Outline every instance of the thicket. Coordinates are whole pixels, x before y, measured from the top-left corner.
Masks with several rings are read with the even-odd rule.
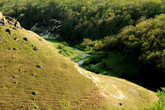
[[[164,110],[165,108],[165,88],[162,88],[161,90],[157,92],[157,95],[159,99],[158,101],[149,107],[148,107],[143,110]]]
[[[121,30],[121,32],[114,37],[106,37],[104,41],[103,42],[103,48],[106,50],[117,50],[124,55],[129,56],[127,55],[132,55],[136,58],[136,62],[137,62],[141,65],[141,69],[139,73],[138,74],[140,78],[144,81],[146,81],[150,80],[150,84],[153,87],[156,83],[160,86],[164,86],[165,85],[164,81],[165,75],[165,14],[160,14],[162,15],[157,16],[154,18],[141,21],[141,22],[134,26],[132,25],[126,27]],[[154,80],[158,80],[160,81],[155,81],[153,85],[151,82]]]
[[[72,40],[72,44],[73,43],[81,42],[84,38],[89,38],[93,40],[97,39],[101,39],[105,37],[110,35],[117,34],[124,27],[128,25],[134,25],[144,19],[152,18],[156,15],[165,13],[165,7],[164,0],[11,0],[2,0],[0,3],[0,10],[6,14],[14,17],[18,19],[24,27],[30,29],[35,23],[39,23],[41,25],[50,25],[51,23],[47,22],[51,19],[56,19],[62,21],[62,27],[58,30],[54,30],[54,33],[59,33],[62,39],[68,42]]]

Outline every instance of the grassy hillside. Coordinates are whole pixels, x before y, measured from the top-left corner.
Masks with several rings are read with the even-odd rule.
[[[100,58],[96,57],[100,65],[98,65],[91,63],[89,69],[95,72],[107,72],[104,74],[113,73],[122,74],[124,78],[134,81],[140,81],[140,83],[144,83],[143,86],[148,87],[153,89],[157,89],[165,86],[164,79],[164,53],[163,51],[164,47],[164,43],[160,40],[164,40],[164,21],[163,14],[165,14],[165,0],[61,0],[20,0],[0,0],[0,8],[4,13],[5,15],[9,15],[14,17],[21,22],[21,23],[25,28],[29,29],[35,25],[36,23],[38,27],[45,27],[39,31],[45,31],[44,29],[46,28],[50,33],[55,34],[54,36],[59,35],[58,40],[62,41],[69,42],[69,45],[79,44],[83,39],[88,38],[92,40],[96,40],[99,42],[96,42],[93,50],[97,50],[98,48],[105,54],[110,53],[106,56],[111,56],[102,58],[102,55]],[[118,58],[122,60],[122,64],[126,63],[126,65],[134,65],[136,70],[134,71],[128,71],[133,67],[122,65],[118,65]],[[152,82],[155,78],[161,81],[154,84],[153,86]],[[160,16],[159,20],[153,20],[156,16]],[[96,66],[101,66],[101,70],[97,70]],[[117,51],[118,54],[114,55],[113,50]],[[131,63],[127,59],[131,58]],[[91,50],[90,46],[86,46]],[[115,61],[116,65],[112,65]],[[61,22],[58,25],[57,21]],[[110,66],[114,67],[112,70]],[[104,64],[106,68],[102,66]],[[59,29],[57,27],[60,25]],[[98,53],[97,51],[94,55]],[[152,25],[156,25],[155,27]]]
[[[30,31],[26,30],[22,28],[16,28],[11,25],[0,26],[0,66],[0,108],[3,109],[13,110],[17,109],[21,110],[34,109],[52,109],[58,110],[73,109],[77,109],[81,107],[84,110],[92,110],[112,108],[119,108],[134,109],[143,108],[150,105],[152,103],[157,100],[157,98],[154,93],[148,90],[134,84],[125,80],[116,78],[99,75],[84,70],[74,63],[69,59],[57,53],[57,51],[52,44],[49,43],[42,38],[36,34]]]

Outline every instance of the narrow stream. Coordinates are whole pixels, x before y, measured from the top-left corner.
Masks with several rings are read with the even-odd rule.
[[[45,28],[41,27],[37,27],[38,24],[37,23],[30,29],[35,32],[36,32],[45,39],[55,40],[60,36],[58,35],[54,35]],[[81,54],[80,60],[77,62],[75,62],[79,65],[82,65],[84,62],[86,58],[86,57],[91,56],[91,55],[84,52],[76,48],[72,48],[74,49],[80,54]]]
[[[87,53],[83,54],[80,61],[76,62],[78,65],[82,65],[83,64],[86,57],[91,56],[90,54],[85,54]]]

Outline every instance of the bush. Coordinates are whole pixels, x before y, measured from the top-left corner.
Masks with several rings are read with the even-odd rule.
[[[161,90],[157,92],[157,97],[158,95],[159,100],[150,107],[143,110],[165,110],[165,88],[162,88]]]
[[[160,15],[155,18],[156,19],[151,19],[145,20],[141,22],[135,26],[128,26],[123,29],[122,30],[117,36],[112,38],[110,36],[108,43],[105,43],[105,47],[106,46],[108,45],[109,48],[113,48],[118,49],[124,53],[127,54],[137,53],[135,54],[137,55],[139,60],[142,61],[146,63],[157,64],[154,66],[160,67],[165,69],[164,61],[165,47],[165,37],[164,39],[165,31],[165,24],[164,26],[165,15]],[[107,42],[106,40],[105,42]]]

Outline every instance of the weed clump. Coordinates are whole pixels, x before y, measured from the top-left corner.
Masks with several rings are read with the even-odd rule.
[[[11,33],[10,29],[6,29],[5,31],[9,33],[10,35]]]
[[[37,95],[37,92],[33,90],[32,93],[32,95]]]
[[[35,51],[39,50],[39,48],[35,47],[32,49]]]
[[[14,37],[14,40],[18,40],[18,38],[16,37]]]
[[[26,37],[23,38],[24,41],[28,41],[28,38]]]
[[[41,66],[40,65],[36,65],[37,68],[41,68]]]

